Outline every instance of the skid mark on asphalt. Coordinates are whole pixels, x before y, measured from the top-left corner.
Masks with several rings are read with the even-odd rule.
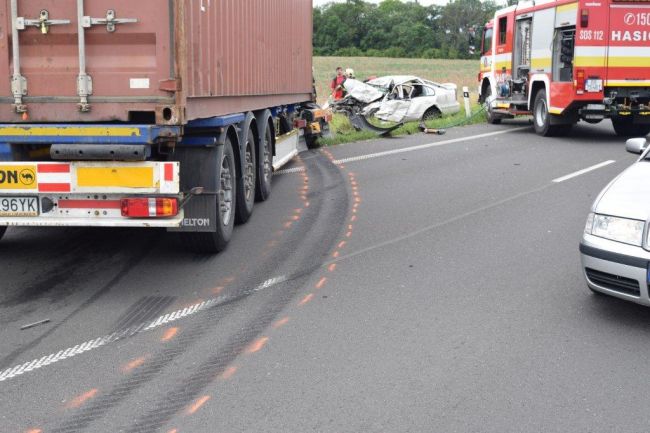
[[[182,309],[161,316],[151,322],[138,324],[129,328],[87,341],[83,343],[57,352],[13,367],[0,372],[0,382],[15,378],[22,375],[80,355],[107,345],[141,333],[155,329],[210,309],[224,305],[244,298],[254,293],[268,289],[288,280],[288,277],[276,277],[266,281],[254,288],[246,290],[235,296],[219,296]]]
[[[309,208],[306,224],[298,224],[284,240],[282,252],[283,262],[293,257],[297,262],[288,262],[297,272],[269,279],[250,289],[241,288],[233,294],[217,296],[160,317],[150,323],[145,323],[111,336],[103,342],[100,338],[99,345],[168,325],[176,321],[201,314],[156,354],[106,392],[96,398],[71,417],[59,421],[63,423],[51,431],[57,433],[82,431],[116,406],[132,393],[154,378],[177,357],[185,353],[199,339],[211,331],[233,311],[239,311],[239,302],[256,293],[269,289],[268,299],[260,313],[233,335],[227,338],[227,342],[209,352],[214,354],[206,358],[202,364],[193,367],[192,372],[188,377],[177,379],[178,385],[164,393],[157,402],[151,401],[151,411],[143,414],[134,421],[124,421],[132,424],[119,430],[134,433],[159,431],[174,415],[181,414],[191,401],[206,393],[201,391],[222,375],[256,338],[275,323],[279,314],[289,305],[315,271],[322,267],[321,257],[336,243],[334,233],[346,222],[339,209],[346,196],[343,180],[338,169],[321,158],[315,157],[310,163],[310,176],[305,178],[305,182],[311,182],[311,167],[315,169],[316,178],[323,186],[311,202],[305,188],[300,191],[305,209]],[[45,357],[0,373],[5,380],[52,363]],[[95,348],[98,342],[92,341],[67,352],[65,359]],[[308,237],[314,227],[321,228],[316,236]],[[272,265],[274,269],[279,269],[275,259]],[[296,248],[297,240],[302,240],[300,247]]]

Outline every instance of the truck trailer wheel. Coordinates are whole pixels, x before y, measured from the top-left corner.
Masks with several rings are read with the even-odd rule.
[[[623,137],[644,137],[650,133],[650,125],[646,124],[633,124],[633,120],[632,117],[618,117],[611,119],[614,130],[617,135]]]
[[[551,123],[552,119],[552,115],[549,113],[546,96],[546,92],[543,88],[537,94],[534,101],[533,112],[533,122],[536,133],[542,136],[563,136],[569,133],[573,126],[571,123],[554,125]]]
[[[216,196],[217,214],[216,232],[181,233],[185,244],[191,251],[203,254],[214,254],[223,251],[231,239],[233,231],[235,218],[237,195],[237,181],[235,159],[231,139],[227,138],[219,153],[218,164],[216,168],[216,176],[218,180],[218,188]]]
[[[242,141],[244,145],[244,151],[242,164],[243,170],[242,175],[238,177],[237,194],[237,202],[235,218],[237,224],[243,224],[247,222],[252,215],[256,196],[256,182],[257,164],[256,151],[257,141],[253,130],[254,125],[250,122],[248,128],[242,137]]]
[[[261,149],[258,153],[258,164],[256,192],[256,201],[264,201],[268,199],[271,193],[271,185],[273,174],[273,147],[274,133],[270,122],[271,118],[270,114],[265,114],[257,118],[258,123],[260,141],[258,149]]]

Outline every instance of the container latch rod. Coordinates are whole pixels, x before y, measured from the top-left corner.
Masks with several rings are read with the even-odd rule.
[[[83,16],[83,27],[89,28],[95,25],[106,25],[107,31],[111,33],[116,31],[116,24],[129,24],[138,23],[138,19],[132,18],[116,18],[116,14],[115,10],[108,10],[105,18],[94,18],[87,16]]]
[[[41,10],[38,19],[26,19],[23,17],[17,17],[16,22],[16,26],[18,30],[24,30],[28,26],[36,27],[39,28],[42,34],[49,34],[49,27],[55,25],[65,25],[70,24],[71,20],[49,20],[49,12],[46,10]]]

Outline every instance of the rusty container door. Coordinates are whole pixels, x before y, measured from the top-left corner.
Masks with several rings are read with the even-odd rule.
[[[173,77],[173,39],[170,35],[174,4],[172,0],[0,0],[0,48],[5,54],[0,57],[0,122],[82,122],[151,120],[157,106],[174,102],[174,93],[159,89]]]
[[[183,79],[183,89],[187,98],[187,120],[255,110],[310,100],[312,89],[312,17],[313,9],[311,0],[183,0],[184,10],[186,70]]]

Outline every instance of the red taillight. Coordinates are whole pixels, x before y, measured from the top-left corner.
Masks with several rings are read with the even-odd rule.
[[[582,69],[577,69],[576,72],[576,90],[579,92],[583,92],[585,88],[585,71]]]
[[[580,19],[581,27],[583,28],[587,28],[589,23],[589,10],[587,9],[583,9],[581,10]]]
[[[307,124],[307,121],[304,119],[298,119],[294,120],[294,128],[301,129],[306,128]]]
[[[175,198],[129,198],[121,200],[121,213],[123,217],[130,218],[145,218],[168,217],[176,216],[178,213],[178,200]]]

